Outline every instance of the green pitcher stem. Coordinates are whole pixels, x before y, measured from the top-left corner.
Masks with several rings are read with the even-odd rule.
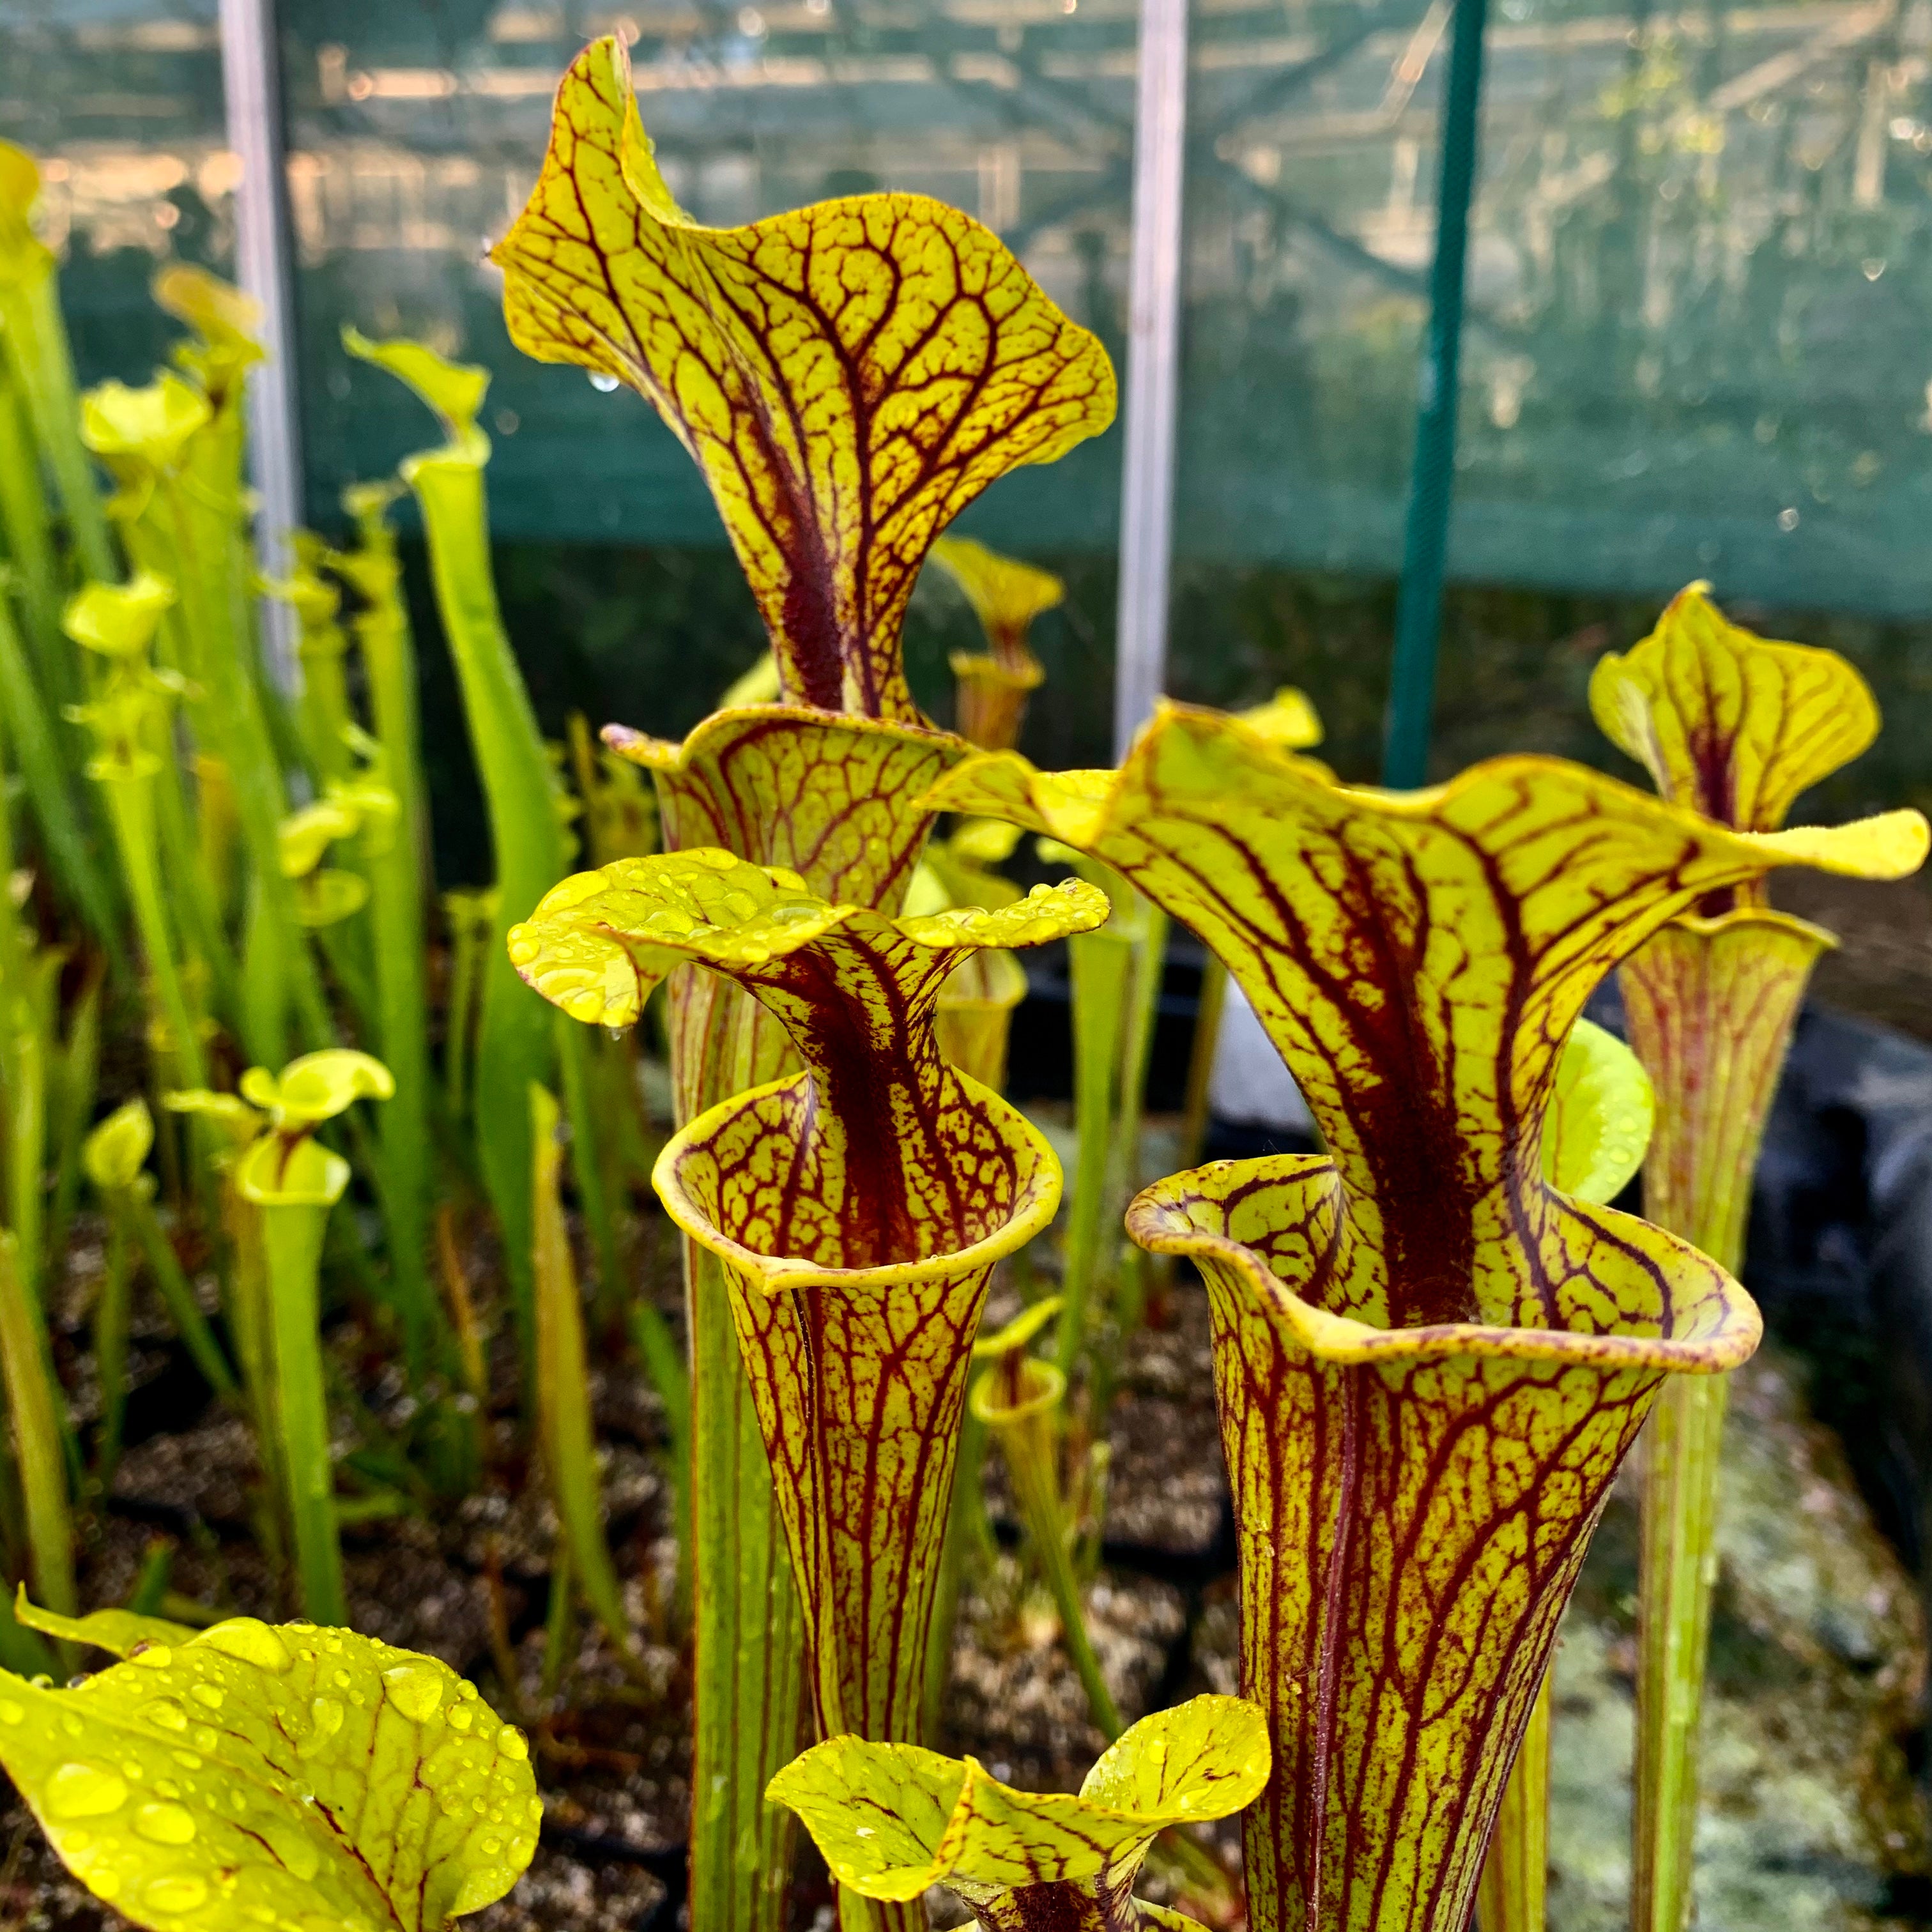
[[[1090,1306],[1102,1244],[1108,1238],[1104,1222],[1114,1149],[1114,1102],[1122,1034],[1134,962],[1132,941],[1109,927],[1069,939],[1074,1036],[1075,1099],[1078,1150],[1064,1239],[1061,1292],[1064,1304],[1058,1329],[1057,1360],[1062,1372],[1070,1376],[1085,1345]]]
[[[386,777],[398,802],[397,820],[388,850],[369,860],[380,1055],[395,1080],[395,1094],[382,1111],[380,1125],[389,1227],[392,1288],[401,1314],[412,1371],[421,1370],[432,1336],[441,1337],[445,1325],[428,1274],[430,1185],[429,1000],[425,971],[424,864],[428,840],[422,808],[415,652],[392,569],[381,572],[368,608],[355,625],[377,739],[383,748]],[[385,530],[369,536],[369,547],[388,537]]]
[[[290,1203],[261,1208],[275,1383],[275,1420],[286,1468],[287,1508],[304,1615],[318,1624],[340,1627],[346,1619],[320,1332],[320,1264],[329,1210],[324,1207]]]
[[[688,1241],[685,1244],[691,1362],[692,1543],[694,1590],[694,1770],[690,1882],[691,1923],[710,1932],[777,1932],[784,1923],[793,1855],[794,1814],[763,1799],[765,1786],[802,1745],[806,1720],[805,1626],[756,1409],[742,1365],[726,1284],[718,1258]],[[776,1024],[737,989],[707,984],[711,1004],[704,1074],[681,1069],[677,1113],[687,1120],[719,1100],[779,1073],[788,1063],[787,1043]]]
[[[483,1178],[502,1230],[507,1273],[526,1372],[534,1355],[529,1084],[549,1078],[554,1048],[550,1012],[518,978],[506,950],[506,936],[566,870],[550,768],[495,597],[482,463],[430,453],[405,466],[423,514],[438,609],[454,666],[488,808],[499,895],[496,916],[482,966],[482,1016],[472,1070],[477,1145]]]
[[[1630,1040],[1657,1086],[1658,1122],[1644,1167],[1645,1211],[1651,1220],[1687,1238],[1735,1276],[1742,1270],[1754,1171],[1792,1028],[1815,959],[1833,943],[1827,933],[1765,908],[1742,908],[1712,920],[1685,919],[1664,928],[1620,970]],[[1631,1916],[1632,1932],[1682,1932],[1692,1917],[1701,1718],[1712,1604],[1727,1377],[1667,1378],[1638,1449],[1642,1486]]]
[[[82,916],[94,940],[119,968],[126,964],[112,892],[89,845],[56,737],[50,704],[36,674],[10,604],[6,573],[0,569],[0,720],[22,775],[46,857],[62,893]]]
[[[985,1534],[982,1474],[988,1432],[986,1426],[968,1406],[963,1415],[952,1492],[926,1665],[922,1730],[927,1746],[937,1749],[944,1720],[945,1698],[950,1683],[958,1610],[963,1576],[968,1557],[980,1552]]]
[[[80,440],[79,398],[55,274],[50,272],[0,288],[0,334],[16,386],[25,400],[29,420],[53,475],[82,572],[89,579],[110,583],[117,580],[117,569],[102,502],[97,491],[92,460]]]
[[[557,1141],[558,1108],[548,1090],[534,1084],[531,1089],[537,1405],[539,1438],[561,1534],[559,1555],[620,1654],[629,1658],[634,1652],[626,1616],[622,1592],[604,1534],[580,1294],[560,1184],[563,1154]]]
[[[1633,1868],[1632,1924],[1635,1932],[1680,1932],[1690,1918],[1697,1816],[1699,1737],[1717,1556],[1715,1540],[1728,1377],[1674,1378],[1666,1383],[1642,1441],[1642,1501],[1639,1632],[1639,1704],[1647,1718],[1637,1728],[1635,1769],[1637,1831]]]
[[[190,1004],[180,969],[158,863],[151,778],[138,777],[109,778],[102,785],[158,1012],[172,1036],[174,1061],[183,1087],[199,1088],[208,1084],[199,1014]]]
[[[1508,1784],[1480,1881],[1477,1911],[1478,1932],[1542,1932],[1545,1924],[1549,1850],[1549,1805],[1550,1764],[1551,1681],[1546,1673]]]
[[[29,1565],[35,1596],[46,1606],[71,1616],[77,1607],[74,1569],[74,1540],[58,1396],[40,1322],[20,1262],[18,1246],[12,1233],[0,1233],[0,1376],[4,1378],[24,1504]]]

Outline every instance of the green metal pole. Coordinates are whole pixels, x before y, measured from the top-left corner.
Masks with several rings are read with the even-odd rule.
[[[1421,361],[1415,454],[1408,502],[1383,766],[1383,783],[1394,788],[1413,788],[1425,784],[1434,702],[1443,578],[1453,485],[1468,212],[1477,169],[1486,0],[1456,0],[1451,51],[1444,100],[1439,173],[1437,242],[1430,286],[1430,313]]]

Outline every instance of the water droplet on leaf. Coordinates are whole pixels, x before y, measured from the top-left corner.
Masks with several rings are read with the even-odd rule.
[[[164,1876],[149,1883],[142,1893],[142,1903],[152,1910],[168,1913],[186,1912],[196,1910],[206,1901],[208,1890],[204,1880],[190,1874]]]
[[[425,1664],[404,1664],[385,1672],[384,1684],[387,1696],[406,1717],[417,1723],[425,1722],[436,1712],[442,1703],[444,1687],[440,1673]]]
[[[144,1714],[152,1723],[165,1730],[176,1732],[185,1732],[188,1725],[187,1714],[180,1705],[170,1698],[162,1697],[154,1700],[145,1706]]]
[[[151,1803],[140,1807],[134,1820],[134,1830],[141,1836],[156,1843],[175,1845],[189,1844],[196,1836],[196,1828],[194,1817],[183,1806],[174,1803]]]
[[[73,1818],[104,1815],[118,1809],[128,1796],[127,1784],[116,1772],[82,1762],[70,1762],[58,1766],[47,1784],[44,1802],[47,1810],[57,1817]]]
[[[212,1627],[196,1640],[199,1643],[268,1672],[280,1674],[291,1667],[290,1654],[272,1630],[256,1618],[238,1618]]]

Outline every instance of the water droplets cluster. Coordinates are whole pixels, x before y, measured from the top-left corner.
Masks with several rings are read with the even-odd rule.
[[[42,1711],[30,1702],[43,1685],[0,1697],[0,1757],[31,1798],[56,1850],[90,1889],[166,1932],[202,1923],[211,1906],[266,1932],[372,1932],[394,1916],[369,1892],[370,1873],[423,1900],[426,1924],[488,1903],[508,1891],[533,1853],[542,1812],[522,1733],[499,1723],[473,1689],[438,1662],[345,1633],[236,1618],[178,1645],[149,1644],[71,1694],[50,1694]],[[342,1856],[332,1819],[381,1818],[380,1841],[358,1845],[367,1866]]]

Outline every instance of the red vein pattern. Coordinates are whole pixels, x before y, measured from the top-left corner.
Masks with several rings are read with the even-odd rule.
[[[1076,880],[992,910],[976,908],[896,920],[811,896],[794,872],[755,867],[712,848],[619,862],[562,882],[508,938],[512,961],[536,990],[584,1021],[627,1022],[681,956],[736,980],[784,1028],[803,1069],[712,1107],[668,1143],[653,1177],[668,1211],[696,1246],[718,1258],[803,1607],[821,1728],[882,1739],[914,1738],[970,1351],[992,1266],[1052,1219],[1060,1177],[1050,1148],[1017,1111],[944,1063],[934,1036],[934,1012],[946,981],[972,951],[1034,944],[1098,926],[1108,910],[1105,893]],[[874,1912],[855,1897],[849,1916]]]
[[[1431,792],[1401,796],[1350,790],[1231,719],[1169,706],[1137,742],[1120,772],[1042,776],[1012,756],[970,760],[940,781],[928,803],[1016,819],[1101,857],[1204,939],[1230,967],[1303,1088],[1333,1155],[1211,1166],[1156,1184],[1133,1204],[1129,1230],[1142,1246],[1193,1256],[1209,1282],[1223,1437],[1241,1532],[1245,1687],[1270,1714],[1276,1774],[1246,1830],[1251,1910],[1262,1928],[1463,1932],[1492,1820],[1571,1584],[1610,1483],[1665,1373],[1721,1371],[1756,1346],[1756,1311],[1726,1273],[1674,1235],[1560,1195],[1540,1178],[1540,1142],[1558,1053],[1590,991],[1619,959],[1703,896],[1811,855],[1814,841],[1740,838],[1602,776],[1546,759],[1498,759]]]
[[[751,1846],[754,1882],[764,1887],[780,1917],[788,1868],[789,1814],[763,1802],[764,1786],[799,1748],[803,1634],[782,1520],[774,1506],[760,1428],[742,1370],[722,1262],[706,1248],[687,1243],[687,1321],[692,1354],[712,1370],[693,1375],[693,1428],[710,1446],[694,1460],[694,1508],[705,1516],[692,1546],[731,1574],[697,1579],[694,1791],[710,1814],[694,1813],[694,1831],[719,1846]],[[706,719],[679,746],[615,726],[604,734],[615,750],[653,772],[666,849],[718,845],[754,862],[792,869],[826,899],[891,912],[902,900],[932,819],[915,807],[920,794],[967,746],[933,731],[777,706],[744,708]],[[686,1124],[736,1092],[778,1078],[800,1065],[782,1026],[729,980],[694,967],[679,970],[668,987],[675,1118]],[[706,1657],[770,1656],[773,1674],[759,1683],[730,1678],[730,1708],[719,1708],[724,1676],[702,1667]],[[705,1860],[694,1858],[694,1887],[704,1882]],[[724,1926],[716,1903],[704,1922]]]
[[[1097,339],[1064,317],[991,232],[959,212],[920,196],[877,194],[829,201],[734,230],[704,229],[679,211],[658,170],[639,118],[625,47],[610,38],[586,47],[558,88],[549,152],[529,203],[491,256],[506,270],[505,314],[512,339],[529,355],[609,373],[649,398],[702,468],[772,638],[784,697],[824,710],[914,720],[898,646],[905,603],[932,541],[988,484],[1014,466],[1051,461],[1111,422],[1116,400],[1112,369]]]
[[[866,914],[782,960],[739,973],[791,1032],[806,1070],[714,1108],[670,1142],[658,1165],[659,1192],[680,1226],[723,1257],[737,1329],[812,1636],[818,1716],[824,1734],[916,1742],[925,1654],[971,1349],[992,1265],[1050,1220],[1060,1193],[1058,1163],[1022,1114],[941,1060],[932,1034],[933,1007],[962,951],[936,939],[941,920],[1007,945],[1049,935],[1038,898],[1010,908],[914,922],[920,940]],[[1062,887],[1051,921],[1062,932],[1105,917],[1103,895]]]
[[[1838,942],[1824,930],[1785,914],[1748,907],[1712,920],[1687,917],[1666,926],[1620,967],[1618,975],[1631,1044],[1667,1105],[1660,1108],[1644,1168],[1646,1213],[1660,1224],[1679,1232],[1730,1269],[1741,1267],[1752,1174],[1792,1030],[1816,960]]]

